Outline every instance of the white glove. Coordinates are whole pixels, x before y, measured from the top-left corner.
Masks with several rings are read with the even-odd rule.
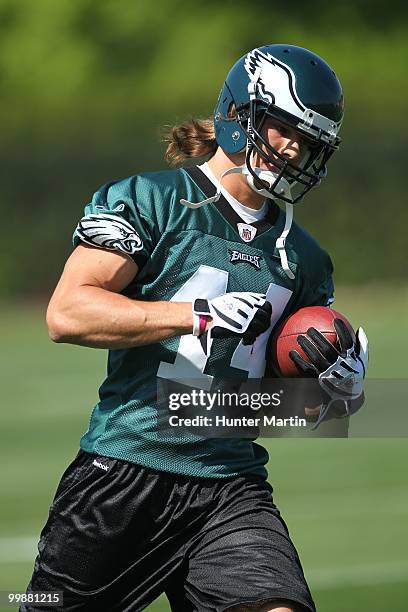
[[[200,335],[204,352],[208,355],[211,347],[212,338],[234,337],[241,336],[244,344],[251,344],[255,341],[256,337],[267,330],[269,326],[272,312],[272,305],[266,301],[266,296],[258,293],[244,292],[231,292],[210,300],[198,298],[193,302],[193,312],[195,317],[203,316],[212,320],[211,328],[203,334],[199,334],[200,325],[194,325],[194,329],[197,330],[196,335]]]

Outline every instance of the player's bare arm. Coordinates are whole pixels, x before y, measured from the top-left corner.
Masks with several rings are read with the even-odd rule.
[[[154,343],[166,338],[192,333],[193,317],[191,303],[179,303],[166,301],[150,302],[131,299],[119,293],[134,279],[138,272],[138,267],[132,259],[120,253],[96,248],[86,245],[79,245],[73,252],[66,263],[64,270],[49,304],[47,312],[47,323],[50,337],[56,342],[63,342],[97,348],[117,349]]]
[[[137,276],[138,266],[132,259],[120,253],[79,244],[68,260],[60,280],[51,299],[47,312],[47,323],[51,339],[56,342],[63,342],[96,348],[119,349],[152,344],[171,337],[193,333],[198,336],[206,334],[203,343],[203,351],[208,353],[210,336],[219,337],[242,335],[245,344],[252,344],[258,335],[268,329],[272,308],[263,295],[248,293],[229,293],[209,301],[198,296],[194,302],[151,301],[133,300],[119,293]],[[233,325],[229,324],[233,317]]]

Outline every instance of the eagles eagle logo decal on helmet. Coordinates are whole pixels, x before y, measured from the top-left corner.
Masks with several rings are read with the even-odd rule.
[[[143,243],[140,237],[131,225],[124,219],[115,215],[107,214],[89,214],[81,219],[77,227],[75,232],[82,241],[90,245],[111,250],[117,250],[127,254],[132,254],[143,249]]]
[[[269,54],[262,53],[259,49],[255,49],[246,55],[244,64],[250,78],[256,80],[259,85],[259,92],[262,98],[271,104],[275,104],[279,107],[291,110],[293,114],[297,114],[300,108],[302,112],[306,109],[300,102],[296,94],[295,76],[290,68],[279,62]]]

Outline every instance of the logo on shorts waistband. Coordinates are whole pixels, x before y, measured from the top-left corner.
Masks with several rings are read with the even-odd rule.
[[[106,465],[102,463],[96,459],[95,458],[92,464],[93,465],[107,472],[109,470],[109,466]]]

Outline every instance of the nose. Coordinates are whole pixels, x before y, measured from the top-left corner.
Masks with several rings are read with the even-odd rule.
[[[290,161],[296,161],[301,154],[302,146],[303,145],[301,137],[295,132],[286,137],[282,137],[279,149],[279,151],[284,157]]]

